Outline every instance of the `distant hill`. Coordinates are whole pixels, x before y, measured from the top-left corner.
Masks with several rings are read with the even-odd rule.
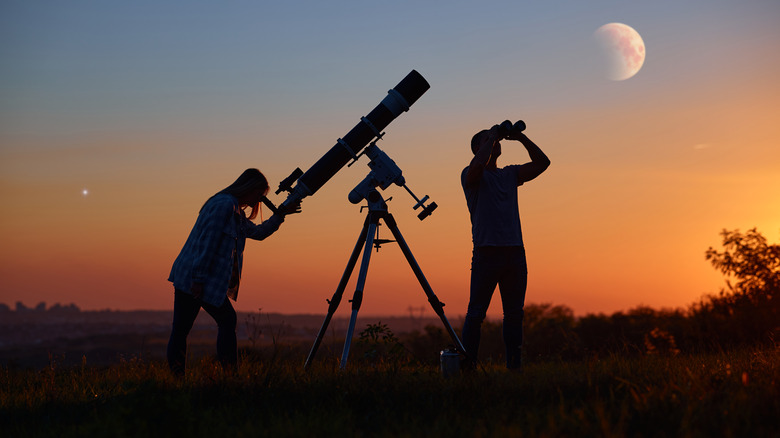
[[[6,307],[0,310],[0,365],[11,365],[41,367],[54,360],[67,365],[79,364],[85,359],[90,363],[113,363],[120,359],[133,357],[164,358],[171,324],[172,311],[153,311],[149,310],[121,311],[112,310],[82,311],[74,306],[55,306],[47,309],[40,306],[13,311]],[[240,345],[268,345],[274,341],[288,343],[313,343],[326,315],[306,314],[287,315],[274,313],[238,312],[237,334]],[[428,325],[442,325],[438,317],[384,316],[359,316],[356,326],[356,336],[368,324],[382,323],[398,334],[424,329]],[[189,338],[191,349],[208,355],[214,349],[217,326],[204,310],[199,314]],[[328,328],[328,337],[344,338],[348,326],[349,315],[334,316]],[[454,320],[450,323],[454,325],[462,323]]]

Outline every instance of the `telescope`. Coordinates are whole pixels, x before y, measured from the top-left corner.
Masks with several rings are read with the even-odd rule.
[[[443,304],[436,296],[409,248],[378,189],[384,190],[392,184],[404,187],[417,202],[413,209],[423,208],[417,217],[422,221],[438,207],[432,202],[426,207],[427,196],[420,199],[409,189],[399,166],[375,144],[384,136],[383,130],[402,113],[407,111],[431,86],[416,70],[412,70],[404,79],[391,89],[379,104],[329,150],[305,172],[298,167],[286,178],[281,181],[275,193],[288,192],[288,196],[278,209],[285,211],[301,202],[303,198],[314,194],[331,178],[349,162],[356,162],[363,153],[369,158],[370,173],[348,194],[350,203],[357,204],[364,200],[368,203],[368,214],[336,291],[329,303],[328,312],[305,363],[305,368],[309,367],[331,320],[341,300],[350,277],[362,252],[362,259],[355,292],[352,301],[352,313],[340,366],[345,367],[359,309],[361,305],[372,248],[378,249],[384,243],[397,242],[424,291],[432,307],[444,324],[458,351],[465,355],[465,349],[444,314]],[[379,220],[384,221],[393,234],[396,240],[378,239]],[[263,197],[263,201],[273,212],[278,211],[267,198]]]
[[[275,193],[279,195],[283,190],[289,193],[287,199],[280,205],[279,209],[298,203],[304,198],[315,193],[346,164],[351,160],[357,159],[360,152],[373,138],[382,138],[382,131],[401,114],[407,110],[431,87],[422,75],[413,69],[404,79],[400,81],[368,115],[361,117],[360,122],[342,138],[339,138],[334,146],[304,173],[300,168],[296,168],[288,177],[281,181]]]

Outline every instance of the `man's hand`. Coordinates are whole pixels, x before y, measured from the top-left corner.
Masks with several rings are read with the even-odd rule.
[[[527,138],[523,132],[518,130],[519,131],[512,130],[507,137],[508,140],[513,140],[522,141],[523,138]]]
[[[479,149],[486,148],[492,153],[493,150],[503,138],[500,133],[500,129],[501,129],[499,125],[493,125],[484,137],[482,145]]]
[[[499,129],[499,125],[494,125],[486,132],[480,132],[481,138],[478,140],[480,143],[479,147],[471,161],[466,176],[465,185],[473,185],[479,181],[485,168],[499,143],[500,138]]]
[[[519,120],[513,124],[511,129],[510,129],[508,134],[507,139],[514,140],[522,141],[525,136],[523,131],[526,129],[526,125],[524,121]]]
[[[500,129],[501,129],[499,125],[493,125],[488,132],[488,134],[486,137],[485,142],[491,145],[491,147],[492,147],[496,140],[501,140],[502,138],[500,134]]]

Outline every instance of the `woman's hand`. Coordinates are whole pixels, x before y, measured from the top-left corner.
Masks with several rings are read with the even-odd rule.
[[[284,205],[279,208],[279,212],[284,215],[301,213],[302,209],[301,204],[302,200],[298,200],[298,201],[292,204],[286,205]]]

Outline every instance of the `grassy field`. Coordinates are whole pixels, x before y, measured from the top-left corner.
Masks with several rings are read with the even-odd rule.
[[[173,380],[163,362],[132,360],[108,367],[84,366],[59,369],[56,363],[42,370],[1,369],[0,384],[0,434],[5,437],[246,436],[413,436],[438,437],[539,436],[605,436],[763,437],[780,436],[779,348],[732,351],[709,355],[644,356],[629,358],[618,356],[572,362],[540,362],[528,364],[522,373],[512,373],[488,364],[470,373],[445,380],[434,366],[394,361],[356,360],[342,372],[333,358],[322,359],[307,372],[302,368],[303,356],[278,354],[271,357],[245,354],[236,375],[226,375],[206,357],[193,365],[184,381]]]

